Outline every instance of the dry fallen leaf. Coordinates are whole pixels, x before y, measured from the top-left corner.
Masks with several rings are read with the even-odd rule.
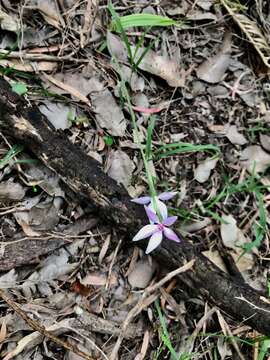
[[[1,59],[0,61],[0,65],[4,67],[9,67],[15,70],[27,72],[33,72],[48,71],[52,71],[56,69],[58,65],[57,62],[41,61],[32,62],[25,60],[24,59],[24,63],[16,59],[9,60],[7,59]]]
[[[137,49],[136,46],[130,46],[134,59],[133,58],[134,63],[138,62],[141,57],[142,58],[138,65],[138,68],[147,72],[151,74],[162,78],[167,81],[168,85],[175,87],[183,87],[185,83],[185,75],[176,62],[163,56],[157,54],[151,50],[145,51],[145,48],[141,48]],[[126,48],[123,42],[115,35],[107,31],[107,45],[111,56],[115,57],[118,61],[123,62],[128,62],[128,53]]]
[[[225,221],[221,225],[220,232],[221,230],[221,238],[224,245],[225,246],[233,250],[231,254],[235,261],[236,265],[241,272],[249,269],[253,266],[254,262],[252,254],[248,253],[243,254],[243,250],[242,246],[250,242],[245,237],[241,230],[237,227],[237,223],[232,215],[223,215],[222,218]]]
[[[31,181],[31,184],[36,184],[49,195],[52,197],[59,197],[57,196],[64,198],[65,196],[64,191],[63,191],[61,186],[60,185],[60,179],[58,175],[54,172],[48,168],[46,167],[41,163],[36,163],[38,164],[29,164],[27,168],[24,169],[24,173],[26,174],[29,181]]]
[[[39,106],[39,109],[47,118],[55,128],[56,129],[63,129],[63,130],[68,128],[71,126],[71,122],[69,121],[69,117],[72,118],[75,116],[75,110],[70,107],[65,105],[61,103],[55,103],[47,101],[45,101],[44,104]]]
[[[238,131],[237,127],[234,125],[230,125],[227,130],[226,135],[226,136],[232,144],[237,145],[243,145],[247,143],[247,141],[245,137],[240,133]]]
[[[90,286],[88,285],[97,286],[105,286],[107,283],[107,277],[105,274],[99,273],[92,273],[87,275],[81,280],[81,284],[85,286]],[[109,285],[116,285],[118,280],[117,279],[117,275],[114,273],[112,273],[109,280]]]
[[[0,184],[0,199],[3,200],[22,200],[24,197],[26,192],[26,188],[25,188],[21,185],[19,183],[15,183],[12,181],[2,181]]]
[[[198,182],[202,183],[208,180],[209,177],[211,172],[215,167],[218,161],[218,158],[207,158],[205,161],[198,165],[194,172],[194,177]]]
[[[218,251],[216,250],[208,250],[201,253],[205,256],[216,265],[220,269],[225,272],[227,272],[226,268],[222,259]]]
[[[226,34],[221,48],[218,53],[211,58],[207,60],[200,65],[196,71],[198,78],[205,81],[209,83],[217,83],[222,80],[223,77],[230,63],[231,43],[231,33]]]
[[[260,142],[262,146],[266,151],[270,152],[270,136],[265,134],[260,133]]]
[[[13,214],[16,220],[23,230],[27,236],[38,236],[41,234],[37,231],[52,230],[57,224],[59,220],[59,215],[58,213],[62,203],[62,199],[59,197],[55,197],[33,205],[28,211],[17,211]]]
[[[69,245],[65,248],[61,248],[57,253],[49,256],[40,263],[39,269],[34,272],[24,281],[22,290],[25,296],[29,298],[31,294],[36,292],[36,285],[40,291],[45,295],[51,294],[52,292],[47,283],[55,279],[59,279],[60,277],[69,273],[73,271],[77,267],[78,263],[76,262],[71,262],[72,255],[76,255],[78,251],[84,244],[84,240],[79,240]]]
[[[91,104],[88,98],[84,95],[78,90],[74,87],[63,82],[50,75],[44,74],[43,75],[45,78],[46,79],[58,87],[62,89],[73,96],[74,97],[82,102],[87,104],[90,108],[91,106]]]
[[[31,0],[27,2],[27,7],[31,7],[32,10],[36,9],[40,12],[47,23],[59,29],[62,25],[63,28],[65,24],[63,19],[61,15],[56,1],[52,0],[45,0],[47,1],[41,0]]]
[[[236,243],[238,239],[238,233],[239,229],[238,229],[236,221],[232,216],[233,215],[223,215],[222,218],[225,222],[221,224],[221,236],[223,243],[226,247],[234,248],[236,247]]]
[[[145,259],[138,261],[135,265],[133,269],[128,276],[128,280],[130,285],[134,288],[144,289],[148,286],[151,280],[156,269],[156,265],[153,261],[150,263],[148,258],[145,258]]]
[[[269,154],[263,150],[260,146],[256,145],[252,145],[244,149],[241,155],[240,161],[241,160],[243,166],[247,169],[249,173],[253,173],[257,174],[265,171],[270,164],[270,154]]]
[[[19,25],[20,23],[19,19],[16,18],[14,14],[12,16],[0,9],[0,23],[1,29],[13,32],[15,32],[15,33],[19,31],[20,27]]]
[[[135,168],[135,166],[133,162],[126,153],[120,150],[116,150],[118,151],[111,151],[109,155],[109,157],[107,161],[107,167],[106,165],[108,175],[118,182],[122,184],[126,187],[129,185],[132,177],[132,174]]]
[[[99,126],[106,129],[111,135],[118,136],[124,136],[127,124],[126,120],[122,111],[119,107],[114,98],[108,89],[105,89],[92,95],[91,98],[93,107],[96,114],[96,121]]]
[[[199,21],[206,20],[212,21],[215,22],[217,21],[217,19],[216,15],[211,12],[207,12],[193,9],[191,12],[190,10],[186,16],[187,20]]]
[[[17,283],[18,275],[15,270],[16,269],[11,269],[11,270],[3,275],[0,276],[0,286],[3,290],[3,288],[8,288],[15,287]]]

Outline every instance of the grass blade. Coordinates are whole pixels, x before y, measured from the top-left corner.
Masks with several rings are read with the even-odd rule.
[[[152,27],[154,26],[163,27],[175,25],[179,25],[179,22],[176,21],[168,17],[152,14],[146,14],[142,13],[140,14],[133,14],[120,17],[119,16],[119,20],[121,24],[122,29],[126,29],[132,27]],[[118,31],[119,31],[118,25],[114,19],[112,22],[112,26],[113,30]]]

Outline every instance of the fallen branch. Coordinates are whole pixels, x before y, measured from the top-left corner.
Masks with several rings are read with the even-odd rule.
[[[110,222],[114,227],[127,234],[126,240],[147,222],[143,209],[139,206],[130,202],[130,198],[125,189],[104,173],[99,163],[84,153],[80,148],[69,141],[63,132],[55,130],[45,117],[37,108],[28,104],[23,98],[12,92],[9,85],[4,79],[0,79],[0,128],[3,132],[24,144],[49,168],[58,174],[62,180],[81,200],[90,201],[104,219]],[[161,247],[152,253],[158,262],[170,270],[178,268],[191,260],[195,259],[194,266],[187,272],[177,275],[177,279],[180,284],[184,283],[199,295],[209,300],[231,316],[262,333],[270,336],[270,304],[268,300],[248,285],[224,273],[205,257],[197,252],[196,248],[184,241],[180,245],[173,242],[164,241]],[[137,243],[140,247],[145,248],[146,241]]]

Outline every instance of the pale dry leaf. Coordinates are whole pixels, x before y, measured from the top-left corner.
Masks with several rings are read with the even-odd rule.
[[[17,283],[18,274],[16,273],[15,269],[11,269],[10,271],[5,274],[1,276],[0,277],[0,288],[9,288],[14,287]]]
[[[258,95],[258,94],[254,89],[252,92],[252,90],[245,93],[239,93],[239,97],[243,100],[246,105],[253,108],[258,107],[260,103],[262,100]]]
[[[112,61],[111,64],[115,71],[120,72],[121,72],[121,78],[123,78],[123,80],[129,82],[130,84],[131,89],[135,92],[143,92],[143,91],[145,87],[145,82],[143,77],[139,76],[137,72],[132,71],[132,70],[129,66],[122,64],[120,69],[115,62]]]
[[[108,175],[113,178],[116,182],[123,184],[126,188],[130,184],[132,176],[132,174],[135,168],[135,166],[133,162],[126,153],[121,150],[117,150],[115,151],[111,151],[108,158],[106,167]]]
[[[191,12],[190,10],[186,16],[187,20],[198,21],[200,21],[207,20],[216,22],[217,20],[217,19],[216,15],[211,12],[207,12],[193,9]]]
[[[252,254],[248,253],[243,253],[243,245],[248,243],[248,238],[247,240],[241,230],[237,227],[237,223],[233,216],[231,214],[227,215],[223,215],[222,218],[225,222],[221,224],[220,233],[221,231],[221,238],[224,245],[234,251],[229,252],[232,256],[238,269],[240,272],[251,269],[254,264],[254,260]]]
[[[253,269],[254,267],[254,260],[253,255],[249,253],[244,253],[246,254],[242,255],[243,251],[242,249],[238,249],[237,251],[231,253],[232,256],[237,267],[240,272],[242,272]]]
[[[186,224],[183,224],[179,230],[180,232],[193,233],[199,231],[204,228],[211,224],[212,223],[212,219],[210,218],[204,218],[203,220],[191,222]]]
[[[211,261],[219,268],[223,271],[226,272],[227,272],[226,268],[222,259],[218,251],[216,250],[208,250],[201,253],[208,258]]]
[[[105,274],[99,273],[94,273],[86,275],[81,281],[81,284],[85,285],[100,286],[105,286],[107,282],[107,277]],[[109,285],[116,285],[117,283],[117,277],[115,273],[112,273],[109,280]]]
[[[22,200],[24,197],[27,189],[18,183],[14,183],[13,181],[7,180],[9,181],[2,181],[0,184],[0,199],[3,200],[13,200],[11,201],[18,200]]]
[[[63,202],[62,198],[58,197],[50,198],[49,197],[44,201],[43,201],[31,208],[29,212],[29,224],[34,230],[43,231],[47,231],[51,230],[58,224],[59,220],[59,211],[61,207]]]
[[[247,169],[249,173],[254,173],[256,174],[264,172],[270,165],[270,154],[269,154],[263,150],[260,146],[256,145],[251,145],[242,151],[240,159],[243,167]]]
[[[223,244],[227,247],[235,249],[236,247],[236,243],[238,239],[238,233],[239,229],[238,229],[236,220],[234,219],[232,215],[223,215],[222,218],[225,221],[221,223],[221,227],[220,229],[221,233],[221,237]]]
[[[74,87],[57,79],[51,75],[43,74],[43,75],[45,78],[46,79],[52,83],[65,91],[70,94],[77,99],[91,107],[91,104],[89,99],[78,90]]]
[[[212,170],[214,169],[218,161],[218,158],[207,158],[205,161],[198,165],[194,172],[194,177],[198,182],[203,183],[208,180]]]
[[[133,360],[144,360],[144,359],[146,355],[150,340],[150,334],[148,330],[147,329],[144,333],[143,341],[142,344],[140,353],[136,355],[135,359]]]
[[[260,133],[260,142],[262,146],[266,151],[270,152],[270,136],[265,134]]]
[[[27,348],[29,350],[36,347],[44,340],[44,336],[39,332],[35,331],[27,335],[18,341],[16,348],[9,352],[3,359],[4,360],[9,360],[20,354],[23,350]],[[48,326],[47,325],[45,329],[53,334],[55,333],[58,335],[62,334],[66,332],[70,331],[70,323],[73,319],[65,319]]]
[[[101,264],[108,250],[111,240],[111,234],[108,234],[106,237],[105,241],[104,241],[101,249],[99,255],[98,260],[99,264]]]
[[[237,252],[233,251],[232,250],[231,254],[239,271],[242,272],[250,269],[254,266],[254,262],[252,254],[247,253],[240,257],[243,251],[242,249],[238,249]],[[207,250],[209,251],[204,251],[203,254],[205,256],[223,271],[227,273],[227,271],[223,261],[218,251],[216,250]]]
[[[42,235],[37,231],[33,230],[29,224],[30,221],[29,216],[29,212],[24,212],[18,211],[13,214],[17,222],[22,228],[23,231],[27,236],[32,237],[36,237]]]
[[[213,6],[215,1],[213,0],[197,0],[196,5],[197,5],[203,9],[204,10],[209,11],[212,6]]]
[[[138,68],[151,74],[160,77],[166,81],[170,86],[175,87],[183,87],[185,83],[185,77],[179,66],[175,61],[163,56],[157,54],[151,50],[146,51],[145,47],[137,49],[136,46],[131,45],[130,47],[133,58],[135,65],[141,58],[141,60],[138,64]],[[116,58],[119,62],[128,62],[128,53],[126,47],[119,37],[107,31],[107,43],[108,49],[112,57]]]
[[[28,178],[31,182],[31,184],[36,184],[49,195],[52,197],[65,197],[64,193],[61,186],[60,185],[60,179],[58,175],[48,168],[41,163],[40,163],[32,165],[31,163],[26,169],[25,167],[24,171]]]
[[[0,349],[1,347],[1,346],[5,339],[6,339],[7,333],[7,331],[6,322],[5,317],[2,322],[0,333]]]
[[[0,61],[0,65],[4,67],[8,67],[13,69],[14,70],[22,71],[27,72],[32,72],[37,73],[41,71],[50,71],[50,72],[56,69],[58,65],[57,62],[41,61],[37,62],[30,62],[24,59],[24,63],[16,59],[9,60],[7,59],[1,59]]]
[[[85,240],[77,241],[66,247],[66,249],[62,248],[59,250],[57,254],[53,254],[49,256],[43,261],[41,262],[39,270],[36,271],[29,276],[24,282],[22,288],[23,293],[27,297],[31,297],[31,293],[36,293],[36,284],[38,287],[40,292],[44,295],[48,296],[48,289],[42,286],[53,280],[58,279],[62,276],[70,273],[77,267],[78,263],[76,262],[71,263],[70,259],[73,255],[77,255],[78,251],[83,245]]]
[[[85,74],[81,72],[62,72],[54,75],[54,79],[59,81],[66,85],[70,86],[75,89],[81,94],[85,97],[94,92],[98,92],[104,90],[105,86],[104,82],[100,80],[98,74],[91,72],[91,76],[89,78],[88,73]],[[58,94],[59,93],[63,94],[68,92],[68,88],[64,87],[59,88]]]
[[[245,137],[240,133],[235,125],[230,125],[227,130],[226,135],[226,136],[232,144],[237,145],[243,145],[247,143],[247,141]]]
[[[45,0],[47,1],[41,0],[31,0],[27,2],[27,6],[32,8],[33,9],[37,9],[41,14],[47,23],[59,29],[60,28],[65,26],[64,20],[63,19],[61,15],[56,1],[52,0]]]
[[[139,261],[135,264],[134,268],[130,273],[128,276],[128,281],[132,288],[136,288],[143,289],[147,287],[149,285],[154,273],[156,269],[156,265],[152,260],[151,264],[147,258],[144,259]]]
[[[39,106],[39,109],[43,115],[45,115],[50,122],[55,128],[56,129],[64,129],[62,130],[69,128],[71,125],[71,121],[70,123],[69,118],[73,118],[75,115],[75,109],[72,108],[61,103],[54,103],[49,101],[45,101],[44,104]]]
[[[59,210],[62,204],[63,200],[59,197],[52,198],[47,198],[46,200],[36,204],[29,209],[29,211],[17,211],[13,214],[16,220],[23,230],[27,236],[39,236],[41,235],[39,231],[50,230],[54,228],[57,224],[59,220]]]
[[[217,341],[217,348],[220,355],[220,360],[226,360],[224,359],[228,358],[226,359],[231,358],[232,354],[232,350],[230,348],[227,340],[225,336],[224,335],[224,339],[223,337],[219,337]],[[226,334],[227,333],[223,334],[226,335]]]
[[[1,29],[17,33],[19,31],[20,27],[20,23],[19,19],[17,19],[15,15],[12,16],[8,14],[1,9],[0,10],[0,23]]]
[[[122,111],[116,102],[114,98],[108,89],[105,89],[97,93],[91,95],[92,104],[96,115],[96,121],[99,126],[106,129],[111,135],[118,136],[124,136],[127,124],[126,120]]]
[[[226,34],[221,48],[217,54],[212,57],[213,58],[208,59],[204,62],[197,68],[196,73],[199,79],[203,80],[209,83],[217,83],[223,79],[225,73],[228,68],[230,63],[231,45],[231,33]]]

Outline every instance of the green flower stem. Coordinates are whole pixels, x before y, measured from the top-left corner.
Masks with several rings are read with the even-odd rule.
[[[160,221],[162,222],[162,217],[158,208],[156,198],[157,200],[157,194],[154,183],[146,156],[142,145],[140,141],[139,132],[136,122],[135,114],[134,113],[130,99],[130,97],[125,84],[123,80],[121,81],[122,85],[121,87],[123,92],[124,89],[124,97],[126,98],[131,118],[133,128],[135,132],[136,141],[139,145],[140,150],[144,166],[146,173],[150,196],[151,197],[153,202],[153,206]]]

